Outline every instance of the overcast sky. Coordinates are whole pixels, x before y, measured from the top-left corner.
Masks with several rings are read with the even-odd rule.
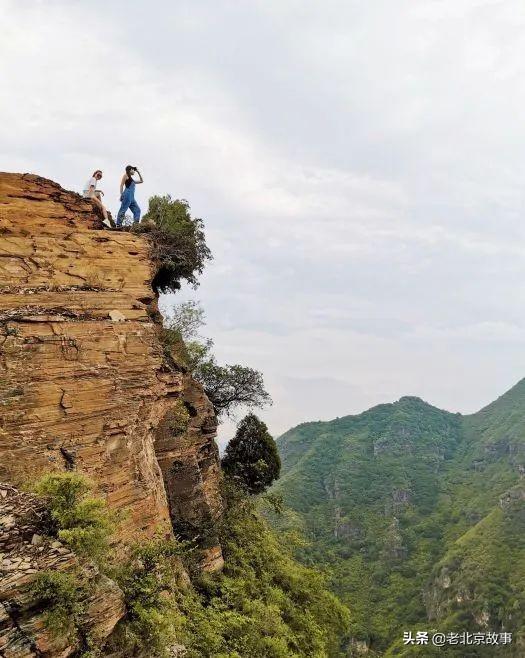
[[[0,0],[0,92],[0,170],[36,172],[78,192],[94,168],[104,169],[103,187],[110,210],[117,211],[119,177],[124,164],[138,164],[146,180],[136,196],[145,209],[149,195],[164,193],[189,200],[195,215],[205,218],[208,243],[215,257],[197,290],[163,300],[165,308],[184,298],[200,299],[207,313],[206,335],[214,339],[219,360],[250,365],[263,371],[275,406],[261,414],[275,435],[305,420],[330,419],[411,393],[452,411],[473,412],[496,397],[525,375],[525,6],[521,0],[196,0],[126,0]]]

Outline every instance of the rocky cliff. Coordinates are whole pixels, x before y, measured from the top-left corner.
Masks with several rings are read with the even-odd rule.
[[[161,343],[156,297],[150,284],[155,274],[148,238],[130,233],[102,230],[102,223],[90,202],[48,180],[36,176],[1,173],[0,178],[0,481],[20,487],[51,470],[76,470],[89,476],[110,507],[119,512],[118,547],[155,533],[160,527],[170,534],[172,525],[193,529],[209,528],[221,511],[219,458],[215,441],[216,417],[201,387],[172,359],[167,359]],[[203,559],[205,568],[212,570],[222,567],[221,549],[209,531]],[[183,430],[170,431],[169,415],[182,404],[190,421]]]

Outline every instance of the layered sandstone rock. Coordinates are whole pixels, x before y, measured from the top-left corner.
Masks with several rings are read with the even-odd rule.
[[[155,297],[151,285],[155,265],[150,261],[148,239],[131,233],[104,230],[90,202],[52,182],[33,175],[0,174],[0,479],[15,484],[26,483],[45,471],[75,469],[89,475],[111,507],[123,513],[117,536],[123,544],[154,533],[160,527],[170,528],[170,520],[198,528],[216,519],[221,510],[218,452],[215,443],[216,421],[210,404],[200,387],[176,365],[166,361],[159,339]],[[182,399],[191,413],[190,430],[181,436],[169,436],[161,422]],[[218,545],[207,545],[208,567],[219,568],[222,560]]]
[[[183,391],[181,399],[188,415],[187,430],[174,438],[171,423],[172,416],[169,408],[157,427],[155,444],[158,461],[164,477],[173,526],[177,534],[185,538],[200,537],[203,554],[203,567],[207,570],[215,570],[223,567],[222,554],[213,529],[214,522],[221,512],[221,501],[217,487],[220,480],[220,469],[216,445],[213,439],[217,430],[217,420],[212,405],[199,384],[186,373],[183,377]]]

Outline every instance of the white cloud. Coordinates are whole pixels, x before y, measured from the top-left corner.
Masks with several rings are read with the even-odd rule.
[[[139,3],[135,0],[107,2],[0,0],[2,88],[5,101],[0,109],[0,169],[36,171],[77,190],[94,167],[103,167],[106,198],[115,210],[120,170],[129,162],[140,164],[146,182],[140,192],[143,207],[149,194],[168,192],[189,199],[196,214],[206,219],[208,239],[215,256],[198,294],[205,306],[220,359],[246,363],[264,370],[276,405],[264,415],[276,433],[295,422],[349,413],[406,393],[419,394],[442,406],[472,411],[524,375],[525,360],[519,348],[525,327],[524,193],[525,139],[521,110],[525,103],[525,8],[518,3],[468,0],[380,0],[368,3],[329,0],[322,4],[272,0]]]

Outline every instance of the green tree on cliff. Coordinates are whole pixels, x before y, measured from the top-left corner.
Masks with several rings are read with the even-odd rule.
[[[199,336],[199,329],[204,323],[204,311],[196,301],[188,301],[175,306],[166,321],[164,332],[164,341],[168,348],[176,351],[178,357],[184,361],[196,380],[200,382],[213,405],[216,415],[232,415],[238,407],[258,408],[271,403],[271,398],[265,388],[262,373],[252,368],[237,364],[219,365],[212,352],[213,341]]]
[[[258,494],[263,492],[279,477],[281,465],[276,443],[269,433],[266,424],[259,419],[256,415],[251,413],[246,416],[239,424],[235,435],[228,445],[222,463],[223,470],[232,478],[238,482],[251,494]]]

